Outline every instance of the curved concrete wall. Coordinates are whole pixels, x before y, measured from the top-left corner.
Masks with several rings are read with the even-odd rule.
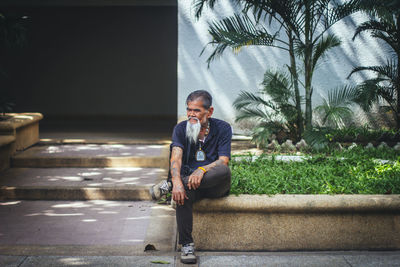
[[[210,41],[211,37],[208,33],[208,22],[217,20],[235,13],[239,8],[234,6],[230,1],[219,1],[213,12],[207,9],[199,20],[195,19],[192,1],[178,0],[178,116],[182,118],[185,114],[185,98],[190,91],[201,89],[208,89],[214,95],[215,116],[226,120],[232,123],[235,117],[235,112],[232,106],[234,100],[242,89],[256,92],[260,87],[264,72],[268,69],[283,69],[289,62],[286,52],[278,49],[265,47],[253,47],[243,48],[240,53],[235,54],[228,48],[223,56],[212,63],[208,70],[206,61],[212,50],[210,45],[200,58],[200,53],[205,45]],[[367,76],[355,75],[348,81],[346,78],[354,66],[363,65],[374,65],[386,62],[386,49],[374,39],[365,34],[353,41],[351,40],[356,26],[367,18],[361,14],[355,14],[334,25],[331,31],[341,38],[342,45],[330,51],[326,58],[321,62],[313,78],[314,85],[313,104],[321,102],[321,96],[325,96],[328,89],[346,84],[353,84],[362,80]]]

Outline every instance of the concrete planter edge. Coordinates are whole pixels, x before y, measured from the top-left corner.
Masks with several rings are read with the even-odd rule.
[[[0,121],[0,135],[9,135],[15,137],[15,150],[18,151],[23,150],[35,144],[39,141],[39,122],[44,116],[40,113],[6,113],[7,116],[11,116],[11,118],[5,121]]]
[[[306,250],[396,250],[400,249],[400,195],[247,195],[232,196],[232,195],[221,199],[204,199],[194,205],[194,215],[193,234],[197,249],[222,251],[226,250],[239,251],[283,251]]]

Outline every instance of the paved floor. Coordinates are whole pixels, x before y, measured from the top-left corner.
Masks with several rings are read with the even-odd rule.
[[[1,173],[1,185],[11,186],[15,186],[55,187],[53,186],[62,187],[118,187],[141,186],[150,186],[154,184],[166,175],[166,170],[159,168],[119,167],[121,168],[11,168]]]
[[[353,267],[400,266],[400,252],[305,252],[253,253],[244,253],[244,254],[224,252],[216,253],[198,252],[198,264],[194,265],[186,265],[179,263],[179,255],[159,255],[137,256],[86,256],[82,257],[70,256],[0,256],[0,266],[19,266],[23,267],[38,266],[138,266],[203,266],[207,267],[234,266],[305,266],[349,266]]]
[[[147,201],[115,201],[94,200],[90,201],[18,201],[0,202],[0,245],[80,245],[131,244],[135,245],[144,243],[146,233],[150,220],[151,207],[155,204]]]
[[[164,145],[136,145],[114,144],[76,144],[74,145],[61,145],[39,146],[33,147],[17,155],[16,158],[39,157],[50,157],[54,158],[61,157],[71,157],[77,158],[98,157],[98,158],[105,157],[149,157],[162,155],[166,148]]]
[[[175,250],[176,231],[175,216],[175,211],[167,205],[161,205],[148,201],[119,201],[101,200],[79,201],[32,201],[20,200],[16,201],[0,201],[0,255],[18,256],[22,255],[41,256],[72,256],[123,256],[144,255],[147,244],[153,245],[158,252],[170,252]]]
[[[110,201],[97,200],[93,201],[0,201],[0,266],[176,266],[186,266],[179,262],[179,252],[174,252],[175,229],[174,220],[174,211],[168,207],[145,201]],[[384,251],[380,252],[356,251],[337,251],[330,252],[197,252],[199,262],[196,266],[400,266],[400,252]],[[134,137],[136,143],[141,138],[144,144],[150,139],[169,138],[172,128],[168,125],[157,125],[161,129],[170,128],[161,133],[155,130],[151,134],[145,133],[149,124],[132,130],[121,131],[121,127],[116,130],[97,125],[103,131],[69,129],[61,122],[41,131],[40,136],[45,143],[64,141],[68,143],[81,143],[97,142],[97,146],[93,146],[92,153],[106,140],[105,145],[116,142],[131,144]],[[141,183],[146,181],[134,179],[141,176],[139,169],[117,171],[121,168],[107,168],[99,171],[94,168],[72,168],[61,177],[51,174],[47,175],[36,170],[29,174],[20,169],[21,175],[34,176],[32,184],[65,183],[75,184],[84,183],[87,187],[97,183],[108,185],[108,182],[125,185],[136,182]],[[145,252],[144,247],[150,242],[159,250]],[[112,176],[113,181],[105,179],[112,172],[122,172]],[[56,148],[47,152],[62,153]],[[131,153],[119,149],[117,153]],[[71,147],[69,154],[79,146]],[[108,151],[112,151],[113,146],[107,146]],[[14,183],[19,184],[17,179]]]

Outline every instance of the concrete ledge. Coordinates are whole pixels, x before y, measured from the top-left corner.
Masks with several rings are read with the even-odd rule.
[[[261,195],[242,195],[216,199],[206,199],[194,204],[194,217],[193,234],[197,249],[204,250],[274,251],[281,250],[341,250],[400,249],[400,195],[277,195],[273,196]]]
[[[0,171],[2,171],[9,168],[10,166],[10,156],[15,150],[15,137],[13,136],[1,136],[0,134]]]
[[[18,155],[12,158],[11,163],[12,167],[19,168],[17,167],[44,168],[69,167],[98,167],[134,167],[151,168],[155,167],[162,168],[168,168],[168,157],[163,156],[157,157],[104,157],[106,158],[94,157],[81,158],[73,157],[50,157],[52,156],[43,157],[29,158],[22,155]]]
[[[89,144],[91,145],[71,145],[49,146],[36,146],[16,155],[11,158],[11,167],[33,167],[40,168],[73,167],[134,167],[151,168],[155,167],[160,168],[168,168],[168,160],[169,146],[159,145],[108,145]]]
[[[0,121],[0,135],[10,135],[16,137],[15,144],[15,149],[19,151],[31,146],[39,141],[39,122],[43,117],[43,115],[39,113],[8,113],[5,115],[13,117],[8,120],[4,121]]]
[[[122,200],[126,201],[141,200],[150,200],[152,199],[149,192],[149,186],[119,187],[108,188],[78,187],[53,187],[49,186],[45,187],[21,186],[19,187],[3,186],[0,189],[0,200],[78,200]]]

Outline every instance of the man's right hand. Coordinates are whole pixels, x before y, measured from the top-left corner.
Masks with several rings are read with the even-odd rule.
[[[186,192],[184,188],[183,184],[179,184],[181,185],[173,185],[172,193],[172,197],[175,202],[179,205],[183,205],[186,198],[187,199],[189,198],[186,196]]]

